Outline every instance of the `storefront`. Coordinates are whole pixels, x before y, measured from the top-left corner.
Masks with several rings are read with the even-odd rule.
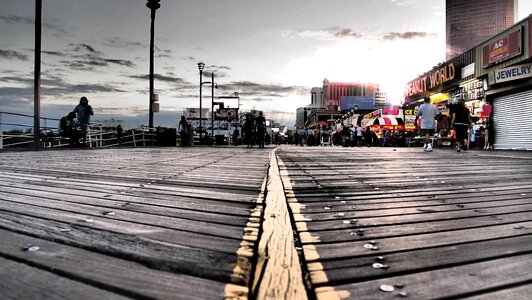
[[[477,47],[477,53],[481,54],[481,71],[486,79],[487,87],[485,94],[486,102],[492,105],[492,122],[488,123],[494,128],[492,143],[495,149],[509,149],[532,150],[532,101],[532,31],[532,19],[529,17],[500,34]]]

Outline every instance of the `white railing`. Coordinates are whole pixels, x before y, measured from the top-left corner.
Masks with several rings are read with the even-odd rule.
[[[120,145],[138,147],[154,146],[156,143],[156,136],[155,129],[151,129],[146,127],[136,128],[128,130],[124,130],[120,143],[115,129],[105,129],[101,123],[93,123],[88,126],[87,137],[87,147],[111,147]],[[0,150],[11,148],[28,148],[32,146],[34,141],[33,126],[33,116],[29,115],[14,113],[0,111]],[[41,129],[40,140],[43,148],[60,147],[69,146],[69,141],[60,136],[58,132],[59,119],[53,118],[41,118]]]

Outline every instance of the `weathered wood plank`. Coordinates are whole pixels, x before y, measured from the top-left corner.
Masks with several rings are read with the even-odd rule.
[[[86,284],[95,285],[94,289],[99,288],[135,298],[182,299],[190,299],[198,297],[201,290],[201,299],[219,299],[224,292],[225,284],[220,282],[174,273],[158,271],[141,264],[126,260],[85,250],[79,248],[0,230],[0,256],[11,258],[49,272],[57,274],[64,278],[54,280],[61,280],[66,281],[71,278]],[[16,276],[2,276],[4,286],[1,290],[3,295],[9,294],[23,283],[31,288],[38,284],[34,280],[18,282],[20,278]],[[34,245],[40,247],[38,251],[32,252],[20,250],[27,245]],[[41,288],[46,290],[51,289],[50,282],[43,282]],[[195,290],[188,289],[190,285],[195,286]],[[67,295],[62,295],[69,300],[73,298]],[[48,299],[48,294],[44,292],[43,297]],[[84,295],[80,295],[80,299],[85,299]],[[58,292],[65,288],[59,287]],[[89,288],[85,293],[91,293]]]
[[[250,210],[247,210],[247,216],[235,216],[231,214],[222,215],[211,212],[202,212],[189,209],[183,209],[175,207],[161,207],[150,204],[144,204],[139,202],[135,203],[130,202],[124,206],[122,202],[112,200],[107,197],[102,198],[65,195],[54,193],[23,190],[3,187],[0,193],[0,199],[23,203],[46,206],[65,210],[74,211],[78,207],[87,207],[99,209],[101,211],[113,211],[117,214],[124,211],[140,213],[149,218],[158,216],[197,221],[205,221],[218,224],[236,226],[240,226],[245,223],[250,214]],[[143,220],[135,217],[139,221]]]
[[[504,224],[511,224],[529,221],[532,219],[532,211],[523,211],[519,206],[513,209],[509,208],[500,208],[499,211],[490,211],[491,214],[483,216],[472,216],[460,219],[442,220],[443,221],[433,219],[418,223],[407,223],[396,225],[383,222],[378,226],[366,226],[366,221],[372,219],[379,221],[383,221],[378,218],[358,219],[357,223],[352,225],[350,228],[334,230],[306,231],[309,223],[306,223],[304,228],[301,228],[300,235],[303,244],[310,243],[314,244],[323,243],[345,242],[359,240],[373,240],[379,238],[398,236],[406,237],[411,235],[420,234],[424,234],[462,229],[474,228]]]
[[[473,262],[491,260],[516,255],[532,253],[532,236],[530,235],[512,237],[482,241],[474,243],[466,243],[423,249],[416,249],[409,251],[392,253],[385,255],[375,255],[337,260],[322,261],[321,263],[310,263],[309,268],[312,281],[315,285],[330,284],[346,282],[358,282],[400,275],[465,264]],[[382,263],[387,267],[379,269],[371,266],[375,263]]]
[[[404,292],[410,299],[422,299],[461,298],[478,294],[491,289],[499,289],[512,286],[521,283],[526,283],[532,281],[532,272],[528,272],[532,267],[532,254],[517,256],[470,264],[455,267],[424,272],[402,276],[393,277],[366,282],[340,285],[335,288],[339,291],[347,291],[352,299],[397,299],[399,293]],[[386,292],[379,289],[382,284],[394,287],[394,292]],[[317,299],[328,299],[321,296],[321,289],[316,289]]]
[[[226,224],[212,223],[208,221],[197,220],[189,220],[130,211],[117,207],[110,209],[110,207],[99,207],[88,204],[62,203],[63,202],[47,199],[46,201],[37,198],[23,197],[14,197],[11,195],[0,195],[0,209],[7,211],[39,210],[42,208],[48,208],[56,211],[57,219],[67,219],[73,222],[79,222],[84,219],[91,218],[96,222],[104,222],[109,219],[111,219],[134,223],[151,225],[159,227],[178,230],[229,238],[240,238],[242,235],[242,227],[248,223],[246,219],[241,220],[240,226],[230,226]],[[40,212],[30,212],[30,214],[35,214]]]
[[[69,226],[63,223],[46,220],[19,218],[13,217],[9,219],[0,218],[0,228],[7,230],[14,230],[19,233],[72,246],[81,248],[107,255],[127,259],[142,264],[154,269],[185,274],[225,282],[231,282],[242,284],[247,281],[248,274],[241,274],[241,278],[233,277],[233,266],[236,262],[238,248],[229,249],[230,254],[212,250],[208,250],[170,243],[166,241],[158,241],[145,238],[140,235],[125,234],[118,232],[111,232],[75,224]],[[17,221],[21,223],[16,227],[12,227]]]
[[[0,294],[2,299],[11,300],[9,299],[17,300],[21,299],[38,300],[46,298],[51,300],[74,299],[92,299],[96,300],[107,299],[130,299],[129,297],[125,297],[118,294],[90,286],[79,282],[28,266],[24,264],[8,260],[0,257],[0,288]]]

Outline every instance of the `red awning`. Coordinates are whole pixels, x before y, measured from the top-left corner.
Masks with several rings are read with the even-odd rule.
[[[376,125],[386,125],[391,126],[389,125],[395,126],[400,125],[404,125],[404,122],[402,118],[383,117],[379,117],[381,118],[376,118],[373,124]]]

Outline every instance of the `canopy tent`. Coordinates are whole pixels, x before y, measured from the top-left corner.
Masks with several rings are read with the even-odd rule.
[[[402,118],[394,117],[389,117],[383,116],[385,117],[376,117],[368,119],[362,119],[361,122],[361,126],[365,127],[368,126],[378,125],[385,126],[393,126],[404,125],[404,121]]]

